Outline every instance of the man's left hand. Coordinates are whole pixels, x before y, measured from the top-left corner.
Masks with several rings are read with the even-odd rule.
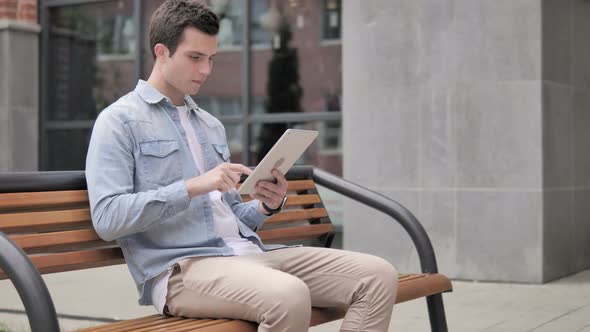
[[[288,183],[286,179],[282,173],[278,169],[273,169],[271,173],[277,179],[277,183],[266,181],[259,181],[256,186],[256,193],[250,195],[251,198],[257,199],[261,202],[265,203],[269,207],[273,209],[279,208],[285,196],[287,191]],[[270,213],[264,209],[260,203],[259,206],[259,210],[265,214]]]

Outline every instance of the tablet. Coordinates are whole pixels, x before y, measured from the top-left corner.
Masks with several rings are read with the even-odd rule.
[[[239,187],[238,192],[243,195],[251,194],[256,192],[255,187],[258,181],[265,180],[274,182],[275,178],[271,172],[275,168],[279,170],[282,174],[286,174],[303,153],[315,139],[318,135],[317,131],[293,129],[288,129],[280,138],[253,171]]]

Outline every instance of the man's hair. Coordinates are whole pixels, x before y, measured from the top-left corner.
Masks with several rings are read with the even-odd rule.
[[[197,29],[206,34],[213,36],[217,35],[219,28],[219,21],[218,16],[203,3],[195,0],[165,0],[156,10],[152,16],[150,21],[149,32],[150,46],[153,58],[156,58],[154,48],[156,44],[161,43],[169,49],[171,57],[175,53],[183,32],[186,27],[192,27]]]

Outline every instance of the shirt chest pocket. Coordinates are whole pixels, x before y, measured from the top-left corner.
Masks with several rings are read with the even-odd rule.
[[[212,144],[213,147],[215,151],[221,162],[229,162],[230,156],[230,152],[229,147],[225,144]]]
[[[139,162],[140,176],[148,182],[163,186],[168,185],[182,178],[182,172],[181,161],[179,157],[179,146],[178,141],[168,140],[153,141],[143,142],[139,144],[140,148],[140,158]]]

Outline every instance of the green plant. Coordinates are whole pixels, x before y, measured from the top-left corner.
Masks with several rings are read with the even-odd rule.
[[[5,324],[0,322],[0,332],[11,332],[11,331]]]

